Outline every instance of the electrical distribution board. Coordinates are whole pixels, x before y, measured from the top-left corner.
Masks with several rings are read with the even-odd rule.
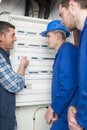
[[[9,16],[9,19],[12,20],[12,21],[16,28],[16,30],[15,28],[17,40],[15,43],[14,48],[11,52],[11,62],[16,73],[20,63],[20,61],[23,56],[25,56],[27,57],[29,61],[29,65],[26,69],[25,74],[25,88],[16,94],[16,105],[18,106],[29,105],[48,104],[51,102],[51,97],[50,93],[51,89],[52,71],[53,72],[52,68],[54,60],[55,52],[54,50],[49,48],[45,42],[45,37],[43,37],[41,36],[41,32],[45,30],[48,22],[50,21],[41,19],[36,18],[32,18],[23,16],[16,16],[13,15]]]

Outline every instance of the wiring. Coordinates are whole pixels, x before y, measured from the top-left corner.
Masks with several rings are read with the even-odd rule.
[[[33,115],[33,130],[35,130],[35,124],[36,122],[35,123],[36,119],[36,115],[37,111],[39,111],[41,109],[46,108],[47,110],[48,106],[41,106],[43,107],[38,107],[35,111]]]
[[[0,12],[0,15],[4,15],[4,14],[8,15],[12,13],[5,11],[2,12]]]
[[[34,13],[38,13],[38,11],[31,11],[30,13],[29,11],[29,16],[33,14],[34,16]]]

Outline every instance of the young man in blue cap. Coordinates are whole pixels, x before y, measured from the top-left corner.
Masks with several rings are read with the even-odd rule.
[[[67,111],[70,104],[72,102],[73,96],[77,89],[77,65],[78,51],[77,47],[70,43],[65,41],[68,36],[69,38],[70,33],[66,27],[62,24],[60,20],[54,20],[48,23],[46,31],[42,32],[42,36],[46,36],[46,42],[50,48],[52,48],[56,50],[56,54],[53,66],[53,70],[52,85],[52,91],[51,89],[52,99],[51,105],[48,109],[45,116],[46,122],[49,124],[51,124],[51,130],[69,130],[68,126],[67,117]]]

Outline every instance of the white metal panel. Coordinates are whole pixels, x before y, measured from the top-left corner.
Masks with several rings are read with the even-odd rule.
[[[42,104],[46,104],[51,102],[51,97],[50,93],[51,89],[51,83],[53,70],[52,68],[54,60],[55,55],[55,51],[54,50],[49,48],[45,42],[45,37],[43,37],[41,36],[41,32],[45,30],[48,22],[50,21],[41,19],[34,18],[30,18],[22,17],[12,15],[10,16],[9,16],[12,22],[15,26],[16,28],[17,42],[15,42],[15,44],[14,48],[11,52],[11,56],[14,57],[10,60],[16,73],[21,59],[24,55],[25,56],[28,58],[29,62],[29,66],[26,68],[25,73],[25,86],[24,90],[23,90],[18,93],[17,92],[16,100],[16,104],[17,106],[28,105]]]

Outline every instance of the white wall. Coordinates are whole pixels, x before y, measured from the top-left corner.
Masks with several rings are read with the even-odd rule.
[[[45,120],[45,114],[47,109],[45,104],[43,107],[43,105],[41,106],[29,106],[17,107],[16,110],[16,114],[18,125],[18,130],[49,130],[50,129],[50,125],[47,124]]]

